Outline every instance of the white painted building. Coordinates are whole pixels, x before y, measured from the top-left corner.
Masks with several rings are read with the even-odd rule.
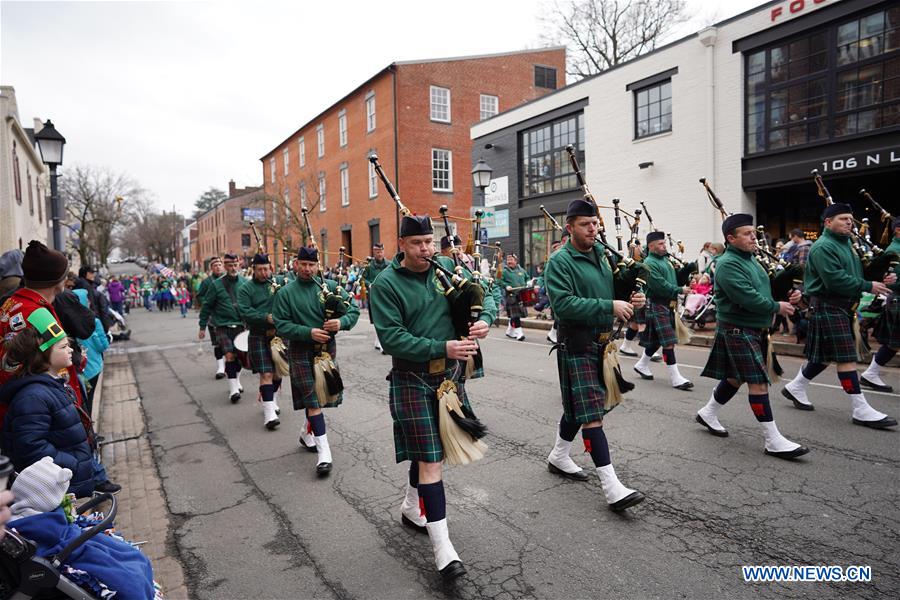
[[[49,203],[49,175],[34,141],[34,128],[24,128],[19,118],[14,88],[10,86],[0,86],[0,116],[2,120],[0,131],[0,252],[16,248],[24,250],[33,238],[48,244],[50,226]],[[40,131],[41,123],[35,118],[34,126]]]
[[[707,178],[729,212],[751,212],[775,239],[798,227],[816,236],[823,202],[817,195],[810,170],[818,167],[836,200],[852,202],[859,217],[870,216],[877,233],[876,215],[858,195],[866,187],[894,215],[900,214],[900,75],[900,0],[783,0],[768,3],[471,127],[474,160],[483,157],[494,170],[494,181],[501,188],[486,201],[492,222],[509,224],[487,232],[509,251],[520,252],[529,267],[541,261],[550,237],[538,206],[543,204],[555,215],[563,214],[569,201],[581,195],[565,159],[564,144],[573,142],[582,152],[582,164],[590,190],[603,206],[620,197],[622,208],[632,212],[644,200],[657,227],[686,242],[688,256],[695,256],[705,241],[721,241],[720,218],[708,202],[699,178]],[[606,210],[603,215],[613,241],[613,211]],[[506,192],[506,203],[491,202]],[[640,230],[642,239],[648,230],[644,219]]]

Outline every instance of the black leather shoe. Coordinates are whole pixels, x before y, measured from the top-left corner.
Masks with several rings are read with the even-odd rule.
[[[420,533],[427,533],[427,528],[423,526],[418,525],[412,521],[404,515],[401,515],[401,521],[403,525],[416,531]]]
[[[728,437],[728,430],[719,430],[715,429],[705,422],[705,421],[698,413],[695,417],[696,422],[706,427],[711,434],[717,437]]]
[[[782,388],[781,393],[783,396],[791,401],[797,409],[804,411],[813,411],[815,407],[811,404],[806,404],[801,402],[794,397],[786,388]]]
[[[457,560],[450,563],[442,569],[440,571],[441,576],[445,582],[453,580],[467,573],[467,572],[462,562]]]
[[[635,491],[624,498],[614,503],[609,505],[610,510],[616,512],[620,512],[628,508],[636,505],[645,500],[645,496],[640,491]]]
[[[94,492],[106,493],[115,494],[119,492],[123,487],[108,480],[105,481],[99,484],[95,485]]]
[[[862,375],[859,380],[861,385],[868,388],[876,391],[889,393],[893,391],[893,387],[888,385],[881,385],[873,383]]]
[[[887,416],[878,421],[865,421],[854,418],[851,421],[855,424],[875,429],[885,429],[899,425],[896,419]]]
[[[573,473],[569,473],[562,470],[552,464],[548,462],[548,468],[549,472],[566,478],[578,481],[588,481],[589,476],[583,469]]]
[[[230,400],[232,404],[236,404],[241,398],[241,394],[239,393],[235,393],[230,395]]]
[[[674,389],[685,391],[693,389],[694,385],[692,382],[688,381],[685,382],[677,386],[673,386]]]
[[[765,450],[765,454],[779,458],[787,460],[791,460],[809,453],[809,449],[805,446],[801,446],[796,449],[791,451],[777,452],[773,451]]]
[[[280,424],[280,420],[278,419],[274,419],[264,424],[266,428],[267,429],[271,431],[275,430]]]
[[[332,463],[319,463],[316,467],[316,472],[319,477],[323,477],[327,476],[331,473],[332,469]]]
[[[632,350],[625,350],[621,349],[620,348],[619,353],[625,356],[633,357],[637,357],[638,353]]]
[[[317,450],[314,445],[308,445],[304,442],[302,436],[301,438],[300,436],[299,441],[300,446],[308,452],[314,453],[318,451]]]
[[[215,375],[215,380],[219,380],[225,378],[226,376],[227,375],[223,372],[217,372]]]
[[[652,374],[648,375],[643,373],[640,371],[635,367],[634,370],[643,380],[653,380],[654,376]]]

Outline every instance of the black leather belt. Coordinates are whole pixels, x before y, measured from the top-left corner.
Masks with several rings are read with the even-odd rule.
[[[811,296],[810,301],[810,307],[813,308],[823,304],[832,306],[847,311],[855,311],[859,304],[859,302],[853,299],[836,297]]]
[[[437,374],[456,367],[458,361],[451,359],[439,358],[424,362],[409,361],[404,359],[393,357],[392,362],[393,369],[401,371],[420,373]]]
[[[765,337],[768,332],[768,328],[761,328],[743,327],[720,321],[717,326],[723,333],[733,335],[748,334],[757,335]]]

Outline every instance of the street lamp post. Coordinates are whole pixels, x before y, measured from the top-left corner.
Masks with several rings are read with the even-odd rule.
[[[472,170],[473,182],[474,186],[480,189],[482,194],[482,206],[484,206],[486,201],[486,189],[490,184],[493,172],[491,167],[485,162],[483,158],[480,158]],[[477,243],[481,240],[474,240],[473,243]],[[479,230],[478,234],[480,237],[481,233]]]
[[[63,150],[66,140],[55,128],[49,118],[41,130],[35,134],[42,160],[50,168],[51,214],[54,250],[64,251],[61,225],[62,213],[62,206],[58,191],[57,176],[57,167],[63,163]]]

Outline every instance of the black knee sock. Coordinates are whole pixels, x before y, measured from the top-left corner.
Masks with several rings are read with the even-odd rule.
[[[897,354],[897,350],[891,348],[883,344],[876,353],[874,359],[876,363],[880,366],[884,366]]]
[[[221,349],[217,346],[215,347],[214,348],[214,357],[218,360],[224,358],[224,354]]]
[[[237,361],[226,361],[225,366],[225,371],[228,379],[235,379],[239,370],[239,365]]]
[[[749,400],[751,408],[758,422],[769,422],[773,421],[773,417],[770,403],[768,393],[764,394],[749,394]]]
[[[646,347],[645,348],[644,354],[648,356],[648,357],[652,357],[660,347],[658,344],[654,344],[654,345]]]
[[[573,441],[580,427],[580,423],[568,421],[564,414],[559,421],[559,434],[562,439],[569,442]]]
[[[739,388],[731,386],[727,379],[722,379],[714,390],[713,397],[718,404],[724,405],[735,396],[739,389]]]
[[[326,434],[326,427],[323,413],[320,413],[316,415],[308,416],[308,421],[312,430],[314,436],[320,436]]]
[[[672,349],[663,349],[663,355],[664,361],[666,365],[676,365],[676,359],[673,347]]]
[[[838,372],[838,377],[842,388],[846,393],[851,395],[856,394],[860,394],[861,390],[857,372],[854,369],[853,371],[843,372]]]
[[[434,483],[419,483],[417,488],[421,503],[424,507],[425,514],[427,522],[434,522],[442,520],[446,518],[446,503],[443,482],[439,481]]]
[[[582,435],[586,451],[590,453],[592,459],[596,467],[603,467],[611,463],[607,439],[602,427],[595,427],[593,428],[582,428]]]
[[[519,317],[515,317],[510,320],[511,325],[515,328],[517,328],[521,327],[521,320]]]
[[[282,379],[278,378],[280,379],[274,379],[273,382],[273,392],[278,392],[282,384]]]
[[[274,390],[272,384],[264,384],[259,386],[259,389],[263,402],[270,402],[274,400]]]
[[[419,476],[419,465],[417,460],[411,460],[409,468],[408,477],[409,485],[415,488],[418,486]]]
[[[637,337],[638,333],[639,332],[635,329],[628,328],[625,334],[625,339],[629,341],[633,340]]]
[[[804,378],[811,380],[813,379],[826,369],[827,365],[823,363],[808,363],[803,366],[801,371]]]

